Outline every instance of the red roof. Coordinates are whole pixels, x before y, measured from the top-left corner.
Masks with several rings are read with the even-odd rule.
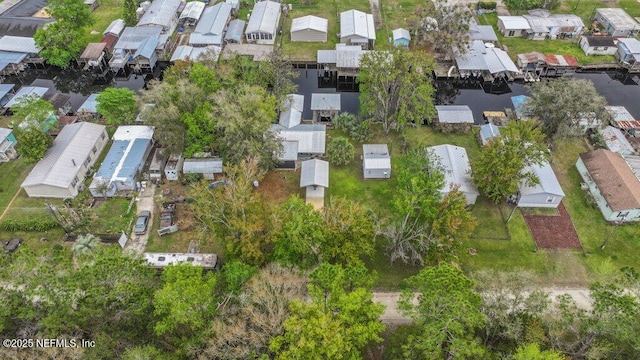
[[[102,43],[106,43],[106,49],[111,51],[118,40],[118,37],[109,33],[102,38],[100,42]]]
[[[634,121],[615,121],[613,122],[614,126],[618,127],[622,129],[640,129],[640,121],[636,120],[632,120]]]
[[[561,66],[574,67],[578,67],[579,63],[576,57],[569,55],[559,55],[545,54],[545,60],[548,65]]]

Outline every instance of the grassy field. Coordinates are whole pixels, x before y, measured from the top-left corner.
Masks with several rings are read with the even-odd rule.
[[[575,56],[581,64],[606,63],[615,62],[615,57],[610,55],[590,56],[585,55],[583,51],[578,44],[578,39],[562,40],[543,40],[537,41],[520,38],[514,38],[504,37],[501,33],[497,31],[497,16],[494,12],[493,14],[484,14],[479,17],[479,23],[492,25],[496,31],[499,41],[515,62],[518,54],[532,52],[539,52],[545,54],[570,55]]]
[[[20,189],[20,185],[26,177],[33,166],[25,162],[24,158],[20,158],[6,163],[0,163],[0,214],[4,211],[16,192]]]
[[[94,23],[86,29],[86,37],[88,43],[95,42],[99,42],[103,37],[102,33],[114,19],[122,18],[122,0],[100,0],[98,8],[91,13],[94,19]]]

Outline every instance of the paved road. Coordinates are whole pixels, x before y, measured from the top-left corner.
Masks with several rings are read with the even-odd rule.
[[[137,254],[141,254],[145,252],[147,243],[153,224],[155,206],[154,197],[156,189],[156,185],[151,182],[147,182],[147,188],[143,190],[139,193],[137,207],[137,211],[138,213],[144,210],[150,211],[151,215],[147,229],[148,229],[145,234],[138,236],[134,235],[132,230],[131,234],[132,238],[127,243],[125,247],[126,250],[134,252]]]
[[[385,311],[381,317],[382,322],[388,325],[396,326],[409,324],[411,323],[411,319],[400,314],[397,304],[400,294],[399,292],[374,292],[373,301],[385,305]],[[549,293],[550,297],[554,299],[558,296],[565,294],[570,295],[575,301],[577,306],[588,310],[592,308],[591,300],[589,296],[589,290],[586,288],[543,288],[544,291]]]

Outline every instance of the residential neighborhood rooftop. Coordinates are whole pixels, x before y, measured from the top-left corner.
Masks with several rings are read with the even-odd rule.
[[[613,211],[618,211],[640,207],[640,182],[627,163],[621,155],[605,149],[597,149],[580,155],[593,180],[610,207]]]

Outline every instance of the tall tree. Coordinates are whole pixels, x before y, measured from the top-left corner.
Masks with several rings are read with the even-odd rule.
[[[479,341],[475,337],[475,332],[485,325],[486,319],[480,310],[481,304],[481,297],[473,291],[474,283],[459,270],[448,264],[444,263],[436,267],[426,268],[406,280],[410,288],[403,291],[399,301],[399,307],[402,312],[413,319],[418,333],[409,336],[403,348],[405,357],[413,359],[452,359],[481,358],[485,352]],[[417,302],[414,302],[415,298],[414,290],[418,291]]]
[[[10,108],[16,121],[19,124],[25,121],[32,123],[42,129],[42,124],[48,120],[51,116],[55,116],[55,109],[51,103],[35,95],[32,95],[23,97],[15,104]]]
[[[123,19],[127,27],[134,27],[137,23],[137,14],[138,2],[135,0],[124,0],[124,5],[122,10],[123,12]]]
[[[525,103],[524,108],[532,117],[540,120],[545,134],[550,138],[557,137],[583,136],[584,132],[580,125],[580,120],[584,119],[591,122],[597,119],[606,124],[610,120],[610,116],[604,107],[608,102],[599,94],[590,80],[584,79],[563,79],[546,80],[535,84],[531,90],[531,98]]]
[[[353,265],[361,262],[361,258],[373,255],[375,248],[375,228],[372,212],[368,209],[353,201],[343,198],[331,198],[328,205],[325,207],[323,215],[326,229],[324,241],[320,246],[320,252],[323,261],[335,264]]]
[[[16,131],[16,137],[18,141],[17,150],[25,159],[27,163],[35,163],[42,159],[45,156],[46,152],[53,142],[53,138],[42,130],[36,127],[31,126],[23,130],[21,129]]]
[[[472,12],[462,3],[452,3],[445,0],[436,0],[432,2],[427,2],[425,6],[417,9],[416,14],[410,21],[409,26],[419,44],[423,44],[428,46],[437,52],[452,57],[453,53],[453,47],[456,47],[460,53],[466,52],[467,45],[469,41],[469,25],[473,18]]]
[[[506,199],[517,192],[521,182],[531,185],[538,183],[539,179],[537,179],[534,173],[528,170],[529,166],[542,164],[548,157],[548,149],[545,144],[543,135],[534,121],[525,121],[515,122],[511,121],[506,127],[501,130],[501,137],[491,141],[483,147],[478,158],[472,161],[472,179],[488,198],[497,203]]]
[[[101,92],[96,98],[97,104],[97,109],[98,113],[104,116],[108,124],[115,125],[119,125],[133,122],[138,114],[137,101],[135,92],[127,88],[116,88],[110,87]]]
[[[431,233],[435,241],[432,242],[432,257],[439,261],[445,261],[457,259],[458,251],[463,241],[467,239],[471,235],[477,224],[477,220],[467,207],[465,194],[461,192],[455,186],[442,200],[439,206],[437,214],[431,223]]]
[[[431,75],[433,66],[431,58],[420,52],[409,52],[398,49],[383,52],[373,51],[362,56],[360,72],[358,79],[360,86],[360,99],[362,113],[372,118],[373,122],[382,124],[385,134],[393,128],[400,130],[408,124],[419,124],[425,119],[432,118],[435,113],[435,109],[432,100],[435,92],[431,81]]]
[[[350,271],[338,265],[330,265],[325,263],[316,268],[310,276],[309,291],[309,302],[293,301],[291,305],[291,317],[284,322],[284,334],[273,339],[270,349],[276,353],[276,359],[362,359],[361,353],[364,347],[373,342],[381,342],[380,335],[385,328],[379,318],[383,311],[383,306],[372,301],[373,294],[370,289],[370,282],[367,276],[355,278],[350,274],[361,274],[360,271]]]
[[[327,155],[331,163],[338,166],[345,165],[354,160],[354,147],[352,143],[345,137],[334,137],[331,141],[327,147]]]
[[[267,61],[263,67],[263,73],[268,77],[269,81],[268,87],[270,88],[272,94],[278,103],[281,104],[285,99],[287,94],[296,93],[298,87],[294,81],[298,76],[298,74],[293,68],[290,60],[283,52],[281,47],[276,47],[270,54]]]

